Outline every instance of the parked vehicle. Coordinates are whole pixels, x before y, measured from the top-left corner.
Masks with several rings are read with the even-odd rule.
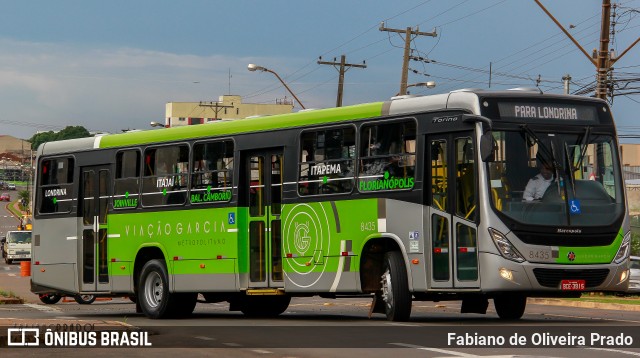
[[[9,183],[7,186],[8,190],[16,190],[16,185],[12,183]]]
[[[11,264],[15,260],[31,260],[31,231],[8,231],[4,237],[3,250],[4,259],[7,264]]]
[[[0,201],[7,201],[7,202],[11,201],[10,194],[9,194],[5,192],[4,191],[1,195],[0,193]]]
[[[640,293],[640,256],[630,256],[630,271],[629,286],[627,292],[630,293]]]

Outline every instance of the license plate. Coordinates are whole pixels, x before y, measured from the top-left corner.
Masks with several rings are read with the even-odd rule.
[[[574,291],[578,291],[585,290],[585,280],[563,280],[560,282],[560,286],[561,290]]]

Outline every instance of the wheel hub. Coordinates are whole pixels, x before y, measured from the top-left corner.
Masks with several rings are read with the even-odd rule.
[[[393,300],[392,287],[391,276],[388,269],[381,275],[381,289],[382,293],[381,295],[382,299],[385,303],[387,308],[391,308],[393,305]]]
[[[163,296],[163,283],[161,278],[159,274],[155,272],[151,272],[147,277],[145,283],[145,298],[148,305],[155,308],[162,302]]]

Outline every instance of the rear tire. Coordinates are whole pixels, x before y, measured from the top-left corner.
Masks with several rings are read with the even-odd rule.
[[[12,264],[13,260],[11,259],[9,259],[5,257],[5,260],[6,264]]]
[[[384,307],[386,316],[389,321],[408,321],[410,317],[412,306],[412,297],[408,287],[408,278],[403,256],[399,251],[386,252],[384,259],[383,273],[381,277],[381,297],[384,303]]]
[[[499,317],[503,320],[516,320],[520,319],[523,315],[526,308],[527,298],[525,295],[514,293],[504,294],[494,297],[494,306]]]
[[[141,312],[151,319],[174,318],[181,318],[191,315],[197,302],[197,293],[184,293],[180,292],[174,293],[169,292],[169,280],[167,271],[165,261],[156,259],[148,262],[142,268],[138,285],[136,300],[136,312],[138,312],[138,305]]]
[[[138,302],[143,313],[148,317],[153,319],[171,318],[177,297],[169,292],[169,281],[165,261],[155,259],[147,262],[142,268],[138,284],[137,295]]]
[[[60,295],[56,294],[40,294],[39,297],[40,301],[45,304],[55,304],[60,301],[61,297]]]

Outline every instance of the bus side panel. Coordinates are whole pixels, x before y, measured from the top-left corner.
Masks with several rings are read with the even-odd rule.
[[[32,280],[34,284],[41,285],[47,287],[52,287],[69,292],[77,292],[78,286],[78,275],[76,270],[78,261],[78,240],[80,240],[77,235],[77,218],[72,217],[70,218],[42,219],[38,220],[34,228],[32,240],[32,263],[39,262],[39,265],[35,265],[32,270]]]
[[[111,286],[111,291],[114,293],[133,293],[134,291],[132,286],[133,280],[132,276],[133,274],[133,262],[124,262],[121,261],[117,262],[110,262],[109,267]]]
[[[173,270],[181,274],[173,274],[174,284],[174,291],[179,292],[234,292],[238,291],[237,282],[237,276],[235,271],[236,263],[236,259],[225,259],[205,260],[192,259],[186,260],[174,261]]]
[[[425,257],[425,250],[427,250],[427,236],[429,232],[428,222],[424,220],[425,211],[423,205],[399,201],[397,200],[386,199],[386,230],[399,238],[404,246],[403,254],[405,254],[409,281],[409,287],[411,291],[423,292],[427,290],[426,267],[429,267]],[[412,260],[418,260],[418,264],[411,264]]]
[[[233,292],[237,290],[238,284],[236,279],[237,269],[236,261],[238,257],[236,214],[235,208],[208,208],[200,209],[148,212],[143,213],[111,214],[108,221],[109,229],[109,258],[132,265],[140,248],[155,243],[166,252],[167,266],[175,290],[196,292],[219,291]],[[110,274],[129,277],[133,272],[129,270],[112,270]]]
[[[328,202],[304,203],[283,205],[283,224],[282,228],[283,244],[282,252],[284,257],[285,287],[288,292],[359,292],[358,275],[360,252],[365,238],[377,230],[377,199],[365,199]]]

